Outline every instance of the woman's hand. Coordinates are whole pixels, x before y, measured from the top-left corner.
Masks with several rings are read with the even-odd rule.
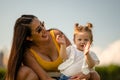
[[[73,76],[68,80],[78,80],[85,79],[89,79],[90,75],[91,74],[84,75],[86,74],[80,73],[78,74]]]

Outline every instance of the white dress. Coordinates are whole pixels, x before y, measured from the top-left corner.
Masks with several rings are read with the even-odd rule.
[[[72,76],[81,72],[85,73],[85,74],[89,73],[90,69],[89,71],[88,66],[86,62],[84,57],[84,53],[76,48],[77,47],[70,45],[72,46],[69,46],[66,48],[68,56],[68,59],[58,66],[58,68],[62,74],[66,75],[67,76]],[[89,52],[91,53],[89,53],[93,59],[96,63],[96,65],[99,64],[99,60],[95,53],[91,51]]]

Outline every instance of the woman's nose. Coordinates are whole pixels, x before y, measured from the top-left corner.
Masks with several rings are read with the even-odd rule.
[[[45,33],[46,31],[46,29],[44,27],[42,30],[42,33]]]

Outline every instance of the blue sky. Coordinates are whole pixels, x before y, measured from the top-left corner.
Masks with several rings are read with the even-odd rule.
[[[120,0],[18,0],[20,1],[14,0],[0,0],[0,48],[2,49],[3,47],[10,48],[12,40],[14,23],[15,23],[16,19],[22,15],[23,14],[32,14],[38,17],[40,20],[45,21],[45,24],[47,29],[52,28],[57,28],[63,31],[66,35],[71,41],[72,43],[73,35],[74,24],[77,22],[80,24],[84,25],[88,22],[91,22],[93,25],[94,42],[93,43],[94,50],[100,54],[102,54],[108,47],[112,45],[116,42],[120,43],[120,8],[119,3],[120,5]],[[115,54],[118,54],[120,51],[117,51],[119,52]],[[116,48],[118,45],[116,46],[115,44]]]

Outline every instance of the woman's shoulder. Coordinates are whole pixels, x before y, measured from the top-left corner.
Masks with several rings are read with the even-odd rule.
[[[25,60],[32,58],[33,56],[31,49],[27,49],[23,56],[23,61],[27,61]]]
[[[24,54],[26,55],[31,53],[32,48],[28,48],[28,50],[27,48]]]

